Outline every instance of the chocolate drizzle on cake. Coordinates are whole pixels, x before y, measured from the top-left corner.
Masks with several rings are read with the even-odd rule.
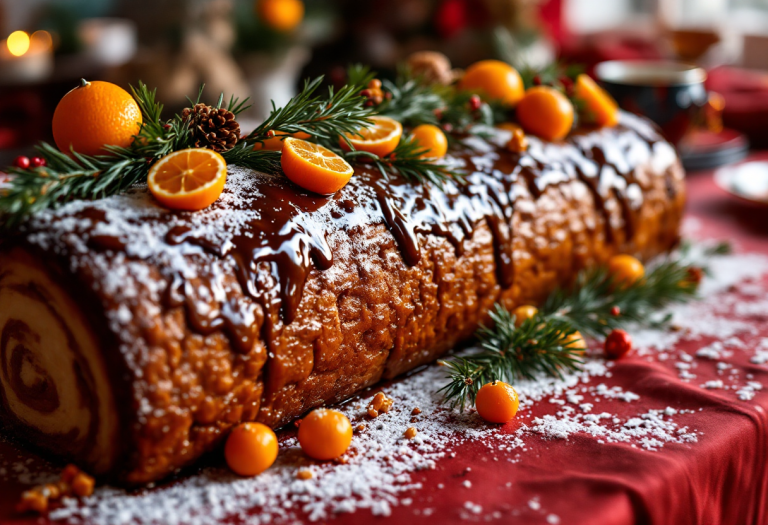
[[[385,224],[393,236],[406,265],[418,264],[425,235],[447,239],[460,257],[479,223],[486,222],[493,236],[498,283],[505,288],[513,285],[514,275],[512,217],[518,195],[528,192],[536,199],[549,187],[580,180],[587,186],[605,219],[605,234],[610,239],[623,227],[626,239],[633,235],[637,211],[642,203],[642,182],[634,169],[664,156],[658,148],[674,151],[644,121],[624,114],[620,127],[576,131],[563,143],[547,143],[531,138],[529,150],[521,154],[506,151],[502,134],[490,143],[473,137],[452,153],[449,160],[466,173],[466,184],[448,182],[443,189],[409,182],[397,177],[384,178],[376,168],[357,168],[351,183],[331,197],[307,193],[283,178],[250,174],[231,175],[222,199],[207,210],[193,214],[168,212],[153,205],[147,196],[124,198],[120,206],[108,202],[76,203],[42,216],[43,227],[28,226],[30,238],[50,230],[53,223],[66,223],[91,248],[131,258],[161,258],[168,273],[164,291],[168,306],[184,306],[191,326],[203,335],[224,329],[238,350],[248,352],[259,336],[253,326],[274,327],[274,317],[289,325],[296,316],[307,278],[312,270],[325,271],[334,264],[333,232],[367,225]],[[220,270],[221,265],[232,265],[244,295],[231,294]],[[205,257],[210,272],[205,275],[187,275],[184,259]],[[618,224],[606,204],[611,196],[620,202],[622,221]],[[41,242],[57,242],[51,239],[37,239]],[[258,322],[263,314],[267,323]]]

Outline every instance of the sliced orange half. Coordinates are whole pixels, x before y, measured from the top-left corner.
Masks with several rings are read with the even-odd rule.
[[[167,208],[192,211],[200,210],[207,207],[218,199],[222,192],[226,181],[227,169],[226,162],[220,154],[212,150],[200,148],[193,148],[174,152],[162,158],[153,165],[148,176],[148,188],[157,201]]]
[[[281,166],[287,177],[296,184],[310,191],[321,194],[331,194],[337,191],[347,184],[354,172],[353,168],[340,156],[325,147],[300,139],[290,137],[284,139],[281,158]]]
[[[611,96],[590,77],[585,74],[580,74],[577,78],[574,89],[575,93],[575,98],[580,99],[586,105],[587,117],[599,126],[615,126],[618,122],[619,112],[617,103]]]
[[[373,153],[382,157],[392,152],[397,146],[400,140],[403,131],[401,123],[391,118],[383,116],[374,116],[369,118],[373,122],[372,126],[360,130],[360,135],[349,133],[345,134],[346,138],[352,143],[357,150]],[[350,149],[345,140],[340,139],[340,144],[343,149],[348,151]]]

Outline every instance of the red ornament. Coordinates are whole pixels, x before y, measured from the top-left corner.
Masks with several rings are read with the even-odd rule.
[[[47,163],[45,159],[40,157],[33,157],[30,162],[32,167],[43,167],[47,165]]]
[[[627,332],[620,329],[614,329],[605,340],[604,349],[606,355],[611,358],[616,359],[620,358],[627,354],[632,348],[632,342],[631,338]]]
[[[13,165],[18,168],[23,169],[28,169],[30,166],[30,160],[28,157],[24,156],[18,156],[14,161]]]
[[[482,102],[479,96],[477,95],[472,95],[469,100],[469,107],[471,111],[476,111],[480,109]]]
[[[621,310],[619,306],[615,305],[611,308],[610,313],[611,315],[615,317],[620,315],[621,314]]]

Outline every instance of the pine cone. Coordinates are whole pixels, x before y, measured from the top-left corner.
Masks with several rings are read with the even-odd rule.
[[[223,108],[215,108],[198,102],[193,108],[185,108],[182,113],[182,117],[189,120],[189,127],[192,131],[196,147],[205,147],[218,152],[226,151],[235,147],[240,135],[240,127],[236,120],[235,114]]]

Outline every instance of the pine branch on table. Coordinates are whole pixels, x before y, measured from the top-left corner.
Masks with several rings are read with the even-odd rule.
[[[481,352],[465,357],[459,357],[443,363],[449,370],[449,383],[440,390],[449,404],[462,410],[468,404],[473,404],[478,390],[482,385],[497,380],[512,382],[518,379],[533,379],[540,373],[561,378],[563,371],[580,369],[582,349],[576,347],[576,341],[568,339],[576,330],[568,320],[557,318],[547,319],[539,315],[525,321],[519,327],[515,327],[515,316],[498,304],[490,315],[494,327],[482,327],[477,334],[481,348]]]
[[[688,302],[696,296],[696,285],[689,281],[689,265],[677,260],[667,260],[654,267],[643,279],[629,286],[615,286],[604,268],[580,274],[575,284],[570,288],[557,290],[548,297],[541,309],[543,315],[568,319],[586,336],[605,336],[614,329],[623,327],[630,323],[649,325],[659,322],[653,320],[653,315],[663,308],[674,303]],[[617,315],[611,314],[615,307],[619,310]]]

